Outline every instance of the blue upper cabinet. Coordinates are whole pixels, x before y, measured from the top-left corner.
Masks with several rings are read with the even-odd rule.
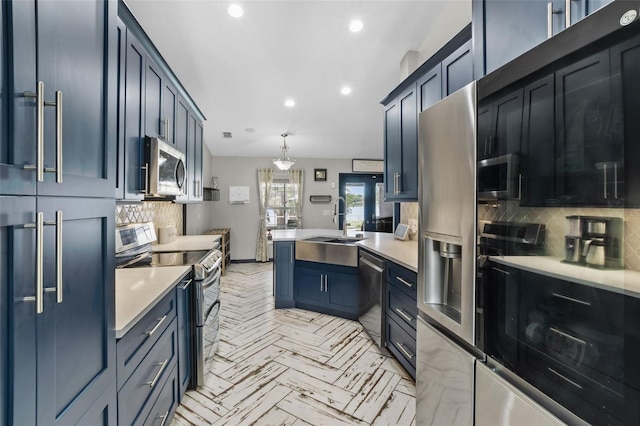
[[[448,96],[473,81],[473,65],[472,44],[471,39],[461,46],[444,60],[441,65],[442,73],[442,91],[443,97]]]
[[[417,102],[416,87],[415,82],[392,102],[385,107],[385,145],[384,149],[385,155],[385,201],[416,201],[418,195],[417,132]]]
[[[147,54],[146,60],[145,75],[145,136],[164,138],[163,132],[164,128],[162,121],[162,105],[161,101],[163,85],[163,79],[161,70]]]
[[[551,37],[577,22],[613,0],[572,0],[568,2],[561,0],[544,1],[539,0],[506,1],[502,0],[473,0],[473,8],[474,68],[475,78],[479,78],[495,70]],[[566,7],[567,3],[571,4],[568,13]]]
[[[161,125],[162,123],[162,135],[167,142],[176,146],[176,133],[177,107],[178,97],[176,88],[166,78],[163,82],[162,103],[163,104]]]
[[[116,16],[113,2],[94,1],[72,2],[46,2],[18,1],[3,3],[3,7],[11,11],[6,20],[10,55],[3,55],[3,60],[7,60],[12,83],[7,92],[16,94],[4,115],[12,118],[9,134],[2,139],[1,158],[2,181],[0,193],[31,195],[62,195],[112,197],[115,183],[116,93],[117,27],[109,24],[111,15]]]

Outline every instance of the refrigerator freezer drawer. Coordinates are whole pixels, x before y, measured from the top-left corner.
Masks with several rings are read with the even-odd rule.
[[[474,383],[474,367],[476,358],[425,322],[422,318],[418,317],[417,326],[416,398],[416,425],[473,425]]]
[[[517,425],[522,426],[555,425],[564,425],[561,421],[519,390],[493,372],[484,364],[476,363],[476,391],[475,402],[476,406],[475,419],[476,426]]]

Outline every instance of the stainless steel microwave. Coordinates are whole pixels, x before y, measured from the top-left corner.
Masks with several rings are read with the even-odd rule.
[[[181,152],[158,138],[145,137],[145,167],[146,171],[145,182],[145,194],[152,197],[163,196],[178,196],[184,194],[184,187],[186,176],[185,155]]]
[[[489,158],[478,162],[477,170],[478,200],[520,199],[521,195],[522,187],[521,175],[519,171],[519,155],[513,153],[495,157]]]

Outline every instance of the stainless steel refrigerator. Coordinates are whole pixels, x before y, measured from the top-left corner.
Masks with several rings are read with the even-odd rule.
[[[482,355],[474,347],[476,240],[476,87],[475,81],[419,114],[419,165],[420,171],[419,202],[420,210],[419,235],[418,307],[416,393],[417,401],[417,424],[427,425],[473,425],[474,389],[474,370],[476,359]]]

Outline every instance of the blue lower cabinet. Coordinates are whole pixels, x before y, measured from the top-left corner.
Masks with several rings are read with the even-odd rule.
[[[168,425],[172,418],[179,403],[180,394],[179,385],[178,369],[174,368],[164,384],[157,399],[145,421],[140,424],[149,425]]]
[[[394,356],[415,381],[416,373],[416,339],[408,334],[392,317],[387,314],[385,322],[386,329],[387,347]]]
[[[331,265],[309,262],[298,261],[295,268],[294,279],[294,294],[296,307],[312,310],[355,320],[358,316],[358,268]]]
[[[177,328],[177,321],[174,317],[169,326],[163,333],[122,387],[118,393],[118,423],[124,425],[143,424],[148,417],[154,405],[163,391],[164,384],[176,374],[175,370],[178,356],[177,347],[178,343]]]
[[[189,275],[179,283],[176,289],[178,340],[178,363],[177,372],[179,380],[179,396],[183,395],[186,389],[190,387],[192,375],[191,361],[192,357],[192,345],[193,339],[192,326],[193,320],[192,315],[192,292],[194,288],[192,279]]]
[[[294,306],[294,275],[295,253],[295,241],[276,241],[274,244],[274,284],[275,308],[286,308]]]
[[[103,393],[99,398],[77,423],[79,425],[92,425],[113,426],[117,426],[117,383],[114,379],[111,384]]]

